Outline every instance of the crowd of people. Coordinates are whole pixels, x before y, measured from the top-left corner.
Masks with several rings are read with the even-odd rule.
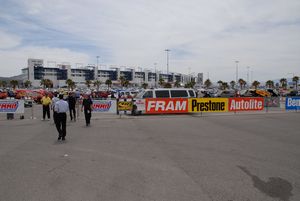
[[[70,92],[64,100],[64,95],[59,93],[55,92],[52,99],[50,98],[48,93],[45,93],[41,100],[43,112],[43,116],[42,119],[43,121],[47,119],[50,120],[50,111],[52,110],[53,114],[53,118],[56,128],[58,132],[58,140],[65,141],[66,137],[66,128],[67,114],[69,111],[70,120],[76,122],[76,105],[79,104],[81,105],[81,111],[84,112],[86,127],[90,126],[90,122],[92,114],[93,107],[93,103],[90,95],[84,93],[82,102],[80,100],[80,96],[73,92]]]

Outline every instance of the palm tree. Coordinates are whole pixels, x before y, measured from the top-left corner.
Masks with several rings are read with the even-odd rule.
[[[224,82],[220,80],[217,82],[219,85],[220,90],[222,87],[222,83]]]
[[[143,83],[142,86],[145,90],[148,86],[148,83]]]
[[[31,87],[32,82],[30,80],[26,80],[24,83],[24,85],[26,88]]]
[[[245,87],[246,82],[242,79],[240,78],[238,81],[239,85],[240,83],[240,87],[242,90],[244,85]]]
[[[159,85],[162,86],[166,83],[165,82],[163,78],[160,78],[159,81]]]
[[[0,80],[0,87],[6,87],[7,83],[7,82],[3,80],[4,81]]]
[[[267,82],[266,80],[266,87],[269,88],[274,88],[274,82],[272,80],[268,80]]]
[[[256,90],[257,88],[260,84],[260,82],[255,80],[252,84],[252,85]]]
[[[204,83],[204,85],[207,87],[205,88],[209,88],[212,84],[210,80],[211,79],[207,79]]]
[[[15,87],[19,85],[18,80],[12,80],[11,79],[10,84],[13,88],[13,89],[17,88]]]
[[[236,82],[232,80],[230,83],[231,88],[234,89],[236,84]]]
[[[92,81],[90,80],[86,80],[86,83],[85,83],[88,88],[90,88],[90,86],[92,83]]]
[[[95,80],[93,84],[95,84],[93,85],[97,87],[97,91],[99,91],[99,88],[101,84],[101,81],[99,80]]]
[[[130,85],[130,81],[129,80],[125,80],[124,83],[124,85],[122,86],[128,87]]]
[[[109,79],[107,79],[105,83],[108,87],[108,91],[111,86],[112,84],[112,81]]]
[[[297,90],[299,78],[298,76],[294,76],[293,79],[294,84],[296,87]]]
[[[287,79],[286,78],[282,78],[281,77],[280,82],[282,88],[286,89],[287,85]]]
[[[229,88],[228,83],[226,82],[222,82],[222,89],[225,90]]]
[[[119,78],[121,85],[121,86],[125,86],[126,78],[124,76],[120,76]]]
[[[182,85],[180,85],[180,81],[177,80],[174,84],[174,87],[178,88]]]
[[[47,85],[46,80],[47,79],[43,79],[40,81],[40,85],[44,87],[42,88],[46,88],[46,83]]]
[[[164,88],[172,88],[172,87],[171,83],[168,82],[164,84]]]
[[[71,79],[67,79],[65,83],[66,83],[69,89],[70,89],[72,84],[73,84],[73,80]]]

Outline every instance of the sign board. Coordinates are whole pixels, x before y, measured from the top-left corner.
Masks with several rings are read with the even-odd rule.
[[[193,113],[200,112],[227,112],[228,110],[228,98],[193,98],[189,99],[189,112]]]
[[[265,97],[265,107],[280,107],[280,98],[278,97]]]
[[[116,110],[116,100],[93,100],[93,112],[106,113],[114,113],[118,112]]]
[[[229,106],[228,110],[231,111],[259,111],[264,109],[264,98],[260,97],[246,97],[244,98],[229,98]]]
[[[132,101],[119,101],[118,104],[118,111],[132,111],[133,103]]]
[[[145,99],[135,99],[134,105],[135,104],[137,106],[137,110],[139,111],[143,111],[144,112],[145,111],[146,101]]]
[[[188,99],[176,98],[149,98],[151,99],[146,99],[146,109],[145,113],[148,114],[160,114],[179,113],[188,113]]]
[[[300,97],[286,97],[286,102],[285,107],[286,105],[286,110],[300,110]]]
[[[3,99],[5,100],[0,100],[0,113],[24,113],[24,100],[8,99]]]

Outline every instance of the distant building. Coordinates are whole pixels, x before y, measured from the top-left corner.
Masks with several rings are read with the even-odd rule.
[[[42,79],[48,79],[52,80],[54,87],[62,87],[66,86],[66,80],[69,79],[73,80],[77,86],[84,86],[87,80],[98,80],[105,84],[106,80],[110,79],[113,84],[121,84],[119,79],[122,75],[127,80],[133,85],[137,86],[141,86],[143,83],[147,83],[149,87],[153,87],[158,86],[159,80],[162,79],[166,82],[174,83],[177,81],[181,83],[181,84],[185,84],[195,78],[190,75],[186,75],[178,73],[172,73],[166,74],[158,72],[152,72],[149,70],[141,71],[137,71],[133,68],[125,68],[125,70],[121,70],[121,67],[115,67],[111,69],[107,70],[101,69],[99,70],[96,66],[90,65],[83,67],[77,68],[73,68],[68,64],[59,64],[54,67],[45,67],[43,59],[37,59],[29,58],[27,67],[22,69],[22,76],[24,80],[30,80],[33,87],[39,87]]]

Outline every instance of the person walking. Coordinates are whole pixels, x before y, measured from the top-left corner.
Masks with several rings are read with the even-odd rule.
[[[58,100],[59,102],[58,93],[56,92],[54,92],[54,95],[53,95],[51,107],[53,112],[53,119],[56,126],[57,116],[57,112],[53,109],[55,108],[55,104]]]
[[[50,96],[49,98],[48,93],[44,93],[46,94],[42,97],[41,101],[43,109],[43,116],[42,120],[46,120],[45,119],[47,113],[48,120],[50,120],[50,107],[51,101],[52,103]]]
[[[76,111],[75,107],[76,105],[76,101],[75,94],[71,92],[70,92],[68,97],[68,101],[69,107],[70,117],[71,121],[72,121],[74,117],[74,121],[76,121]]]
[[[59,135],[58,136],[58,140],[63,140],[64,142],[66,135],[66,124],[67,114],[66,114],[69,108],[68,102],[64,100],[63,99],[63,94],[60,94],[59,97],[59,101],[56,102],[54,108],[54,109],[57,114],[56,127]]]
[[[93,106],[92,105],[93,103],[89,95],[87,94],[85,94],[84,97],[82,104],[81,112],[82,111],[84,110],[85,119],[86,123],[86,126],[89,126],[90,125],[91,113],[93,108],[92,108]]]

